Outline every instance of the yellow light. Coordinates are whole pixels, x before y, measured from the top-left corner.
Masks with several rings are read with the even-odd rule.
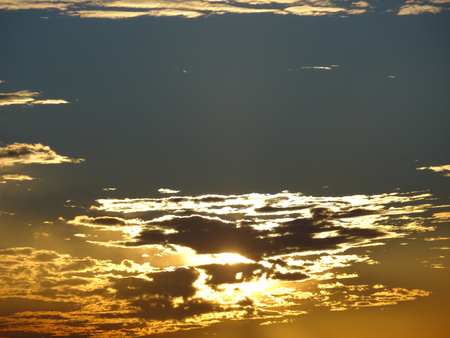
[[[230,253],[219,253],[221,254],[207,255],[196,255],[192,258],[193,262],[191,264],[225,264],[248,263],[253,263],[255,262],[238,254]]]

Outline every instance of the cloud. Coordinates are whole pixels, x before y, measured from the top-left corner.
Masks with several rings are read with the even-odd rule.
[[[169,189],[162,188],[158,189],[158,193],[159,192],[163,194],[175,194],[180,192],[180,190],[175,190]]]
[[[320,16],[333,14],[340,13],[345,13],[346,9],[338,7],[318,7],[307,5],[303,5],[301,6],[295,6],[286,8],[285,11],[286,11],[292,14],[304,16]]]
[[[0,167],[7,166],[13,166],[19,164],[56,164],[65,162],[72,163],[79,163],[85,160],[83,159],[74,159],[64,156],[59,155],[48,146],[39,144],[13,143],[15,144],[8,145],[4,147],[0,147]]]
[[[76,225],[95,226],[109,226],[107,227],[116,226],[122,226],[126,224],[126,222],[124,219],[116,217],[111,217],[105,216],[93,218],[92,218],[88,216],[84,215],[82,216],[76,216],[74,220],[70,221],[67,222],[70,224]]]
[[[376,5],[372,5],[365,1],[349,2],[340,2],[338,6],[328,1],[322,0],[239,0],[232,2],[217,0],[187,0],[183,1],[165,0],[119,0],[106,2],[95,0],[77,0],[73,1],[65,0],[58,1],[54,0],[43,1],[37,0],[6,0],[0,4],[0,9],[9,10],[40,9],[58,10],[69,16],[77,16],[83,18],[124,19],[143,16],[166,17],[177,16],[187,18],[196,18],[211,15],[221,15],[229,13],[253,14],[262,13],[271,13],[281,15],[319,16],[335,16],[360,15],[368,11],[384,13],[384,8],[377,10]],[[432,0],[428,1],[410,0],[399,10],[398,15],[421,14],[429,12],[437,13],[447,8],[449,0]],[[394,4],[393,8],[387,11],[398,11]]]
[[[302,67],[302,69],[313,69],[326,70],[330,70],[333,68],[326,66],[310,66],[306,67]]]
[[[33,180],[36,179],[27,175],[11,174],[7,174],[2,176],[2,177],[4,180],[21,181]]]
[[[345,284],[347,280],[359,277],[355,266],[378,264],[366,254],[345,253],[352,248],[383,245],[390,238],[414,238],[414,232],[434,228],[424,226],[424,218],[413,216],[432,207],[422,203],[433,196],[422,193],[396,193],[367,196],[316,197],[287,192],[275,194],[211,195],[137,199],[99,199],[99,205],[91,209],[97,216],[81,215],[66,223],[78,228],[101,233],[121,230],[128,235],[114,242],[106,238],[104,243],[128,252],[130,258],[145,252],[146,261],[138,263],[131,258],[117,261],[87,257],[81,258],[55,251],[30,248],[9,248],[0,250],[0,282],[3,286],[0,302],[9,308],[2,320],[2,329],[6,331],[64,335],[70,326],[72,334],[88,336],[140,336],[208,326],[223,320],[246,320],[257,319],[267,323],[283,321],[288,316],[304,315],[310,307],[319,306],[335,311],[371,306],[388,306],[430,295],[426,290],[399,287],[389,288],[379,284],[371,285]],[[125,217],[130,212],[135,212],[140,209],[142,219]],[[9,307],[9,299],[16,300],[21,306]],[[73,332],[71,323],[77,323]],[[159,259],[165,262],[156,266]],[[448,238],[436,237],[440,241]],[[22,309],[29,305],[26,313]],[[111,216],[115,212],[121,216]]]
[[[353,2],[352,5],[358,7],[368,7],[371,5],[365,1],[359,1],[357,2]]]
[[[93,10],[79,10],[77,11],[71,11],[67,12],[68,15],[73,16],[77,16],[83,18],[93,18],[114,19],[123,19],[149,15],[149,12],[137,12],[127,11]]]
[[[417,15],[425,13],[431,13],[435,14],[441,12],[444,8],[430,5],[417,5],[413,4],[415,5],[405,5],[401,7],[398,13],[398,15]]]
[[[346,16],[365,13],[369,7],[372,11],[376,8],[364,1],[340,3],[338,8],[329,1],[319,0],[240,0],[230,3],[219,0],[215,1],[207,0],[194,1],[150,0],[121,0],[105,2],[94,0],[86,1],[50,0],[46,1],[34,0],[6,0],[0,4],[0,9],[9,10],[40,9],[58,10],[67,15],[86,18],[121,19],[143,16],[168,17],[179,16],[187,18],[195,18],[212,14],[219,15],[230,13],[269,13],[285,15],[317,16],[330,15]],[[411,6],[405,5],[402,9],[400,15],[406,14]],[[445,0],[433,0],[429,2],[441,5],[446,4]],[[430,11],[429,5],[419,5],[423,8],[417,12]]]
[[[415,169],[417,170],[431,170],[435,172],[450,171],[450,165],[442,165],[441,166],[437,166],[421,167]],[[450,177],[450,173],[444,173],[443,176],[448,177]]]
[[[13,93],[0,93],[0,106],[13,105],[25,105],[48,104],[66,104],[70,102],[60,99],[35,100],[35,97],[41,94],[37,92],[33,92],[26,90],[22,90],[24,91],[20,91]]]

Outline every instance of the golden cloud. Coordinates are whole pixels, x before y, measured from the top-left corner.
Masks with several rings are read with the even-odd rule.
[[[178,16],[189,18],[195,18],[212,14],[219,15],[230,13],[269,13],[285,15],[315,16],[334,15],[342,16],[363,14],[369,10],[374,12],[377,8],[365,1],[347,2],[341,2],[338,7],[327,0],[238,0],[231,3],[220,0],[188,0],[184,1],[166,0],[120,0],[105,2],[95,0],[87,1],[77,0],[73,1],[65,0],[58,1],[22,0],[6,0],[0,4],[0,9],[10,10],[29,9],[43,9],[60,10],[67,15],[88,18],[121,19],[143,16],[169,17]],[[398,13],[400,15],[430,13],[437,13],[448,8],[444,7],[449,4],[449,0],[432,0],[428,1],[408,0]],[[397,11],[396,8],[389,11]],[[141,11],[145,8],[149,11]]]
[[[70,102],[60,99],[36,100],[35,97],[39,95],[39,92],[33,92],[26,90],[22,90],[24,91],[20,91],[13,93],[0,93],[0,106],[12,105],[23,104],[21,105],[50,104],[66,104]]]
[[[7,174],[2,176],[3,179],[5,180],[22,181],[33,180],[36,179],[27,175],[11,174]]]
[[[417,15],[425,13],[431,13],[435,14],[440,12],[444,9],[441,7],[434,6],[428,5],[419,5],[413,4],[415,5],[405,5],[401,7],[398,13],[398,15]]]
[[[0,147],[0,167],[7,166],[13,166],[19,164],[54,164],[66,162],[71,163],[79,163],[85,160],[83,159],[74,159],[64,156],[59,155],[48,146],[45,146],[41,144],[14,143],[5,147]]]

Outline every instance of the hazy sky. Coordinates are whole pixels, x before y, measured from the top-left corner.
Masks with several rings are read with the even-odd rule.
[[[414,1],[169,1],[147,0],[111,1],[0,1],[0,277],[0,337],[180,337],[284,337],[288,338],[371,337],[445,338],[448,334],[450,250],[450,62],[450,0]]]

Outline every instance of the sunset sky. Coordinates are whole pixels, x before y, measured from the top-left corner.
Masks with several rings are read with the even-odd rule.
[[[136,337],[191,338],[197,337],[326,338],[394,337],[405,338],[447,338],[449,333],[450,275],[450,0],[336,1],[275,0],[197,1],[134,0],[100,1],[0,0],[0,295],[0,337]]]

